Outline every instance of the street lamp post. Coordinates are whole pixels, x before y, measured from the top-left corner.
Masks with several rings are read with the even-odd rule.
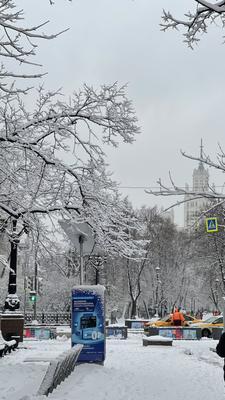
[[[160,278],[159,280],[160,267],[156,267],[155,269],[156,273],[156,311],[155,316],[158,317],[159,315],[159,286],[161,283]]]
[[[100,271],[104,264],[106,258],[103,253],[99,250],[98,249],[97,254],[90,255],[91,266],[94,268],[95,272],[95,283],[96,285],[100,283]]]
[[[80,285],[83,285],[84,281],[84,261],[83,256],[84,258],[83,250],[83,246],[85,238],[86,237],[82,234],[80,234],[79,237],[80,251]]]
[[[219,299],[218,290],[219,280],[217,277],[215,280],[215,290],[214,294],[215,300],[215,304],[218,312],[218,297]]]
[[[8,294],[5,301],[5,310],[10,311],[15,311],[19,309],[20,307],[20,303],[19,299],[17,295],[17,254],[19,241],[19,237],[16,231],[17,224],[17,220],[14,220],[13,222],[11,240],[10,264],[10,268],[8,286]]]
[[[15,339],[18,341],[23,341],[23,336],[24,316],[19,311],[20,306],[20,302],[17,293],[17,255],[19,240],[22,231],[18,233],[16,230],[17,228],[17,220],[13,220],[12,225],[11,242],[10,263],[10,267],[8,287],[8,294],[6,298],[5,303],[4,312],[0,315],[1,325],[1,330],[3,337],[7,340]]]

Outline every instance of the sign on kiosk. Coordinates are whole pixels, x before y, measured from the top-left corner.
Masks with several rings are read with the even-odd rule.
[[[104,297],[105,289],[102,285],[88,286],[75,286],[72,291],[72,333],[71,337],[72,341],[72,347],[77,344],[83,344],[84,346],[78,358],[78,362],[96,362],[103,363],[105,358],[105,301]]]

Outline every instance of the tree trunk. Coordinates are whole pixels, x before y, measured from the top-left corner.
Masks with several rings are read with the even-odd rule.
[[[131,306],[131,319],[134,319],[136,317],[137,313],[137,299],[132,299]]]

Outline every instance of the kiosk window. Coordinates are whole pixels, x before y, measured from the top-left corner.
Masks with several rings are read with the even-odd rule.
[[[81,323],[80,328],[83,329],[88,328],[92,328],[96,327],[96,317],[94,316],[85,316],[81,317]]]

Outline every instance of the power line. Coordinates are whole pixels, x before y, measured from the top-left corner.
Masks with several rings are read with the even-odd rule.
[[[121,185],[117,186],[121,189],[158,189],[161,187],[159,186],[119,186]],[[225,186],[223,185],[219,186],[213,186],[213,188],[225,188]],[[177,186],[178,188],[183,189],[185,190],[186,188],[187,187]],[[174,189],[174,187],[172,187],[166,186],[166,188],[170,189]]]
[[[153,189],[153,188],[155,189],[159,188],[157,186],[153,187],[154,186],[150,187],[152,186],[118,186],[119,188],[126,189],[151,189],[149,188]]]

